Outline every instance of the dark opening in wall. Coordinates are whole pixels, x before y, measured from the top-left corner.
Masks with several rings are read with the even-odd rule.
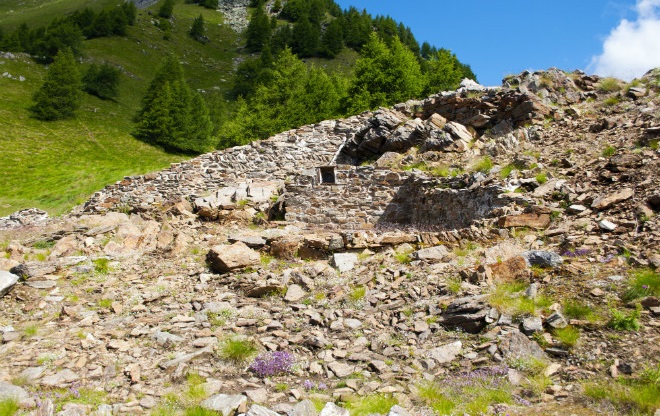
[[[336,183],[335,168],[334,166],[329,166],[325,167],[320,167],[319,169],[319,173],[320,183],[328,183],[332,184]]]

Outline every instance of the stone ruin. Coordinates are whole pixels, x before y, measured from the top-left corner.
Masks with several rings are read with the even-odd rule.
[[[220,210],[229,210],[248,200],[262,212],[271,212],[271,219],[283,219],[299,226],[320,228],[329,227],[351,230],[396,227],[426,228],[437,230],[468,229],[477,222],[502,215],[516,199],[499,186],[481,184],[484,174],[465,174],[455,178],[432,178],[421,172],[388,168],[382,161],[415,148],[420,152],[456,153],[475,152],[495,155],[516,150],[522,141],[534,139],[537,125],[558,111],[550,106],[553,95],[538,93],[539,74],[524,74],[507,82],[518,82],[518,88],[489,88],[465,81],[457,91],[440,93],[421,101],[411,101],[344,119],[327,121],[284,132],[262,141],[205,154],[186,162],[172,164],[169,169],[145,175],[128,177],[95,193],[83,208],[87,212],[100,212],[110,210],[163,211],[183,200],[191,203],[194,211],[211,219]],[[572,77],[558,71],[551,74],[568,93],[562,96],[577,101],[586,99],[589,93],[578,87],[584,76],[579,73]],[[360,165],[378,160],[374,165]]]

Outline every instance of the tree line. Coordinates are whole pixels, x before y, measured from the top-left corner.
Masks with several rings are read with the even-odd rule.
[[[391,19],[369,18],[371,26],[364,42],[359,47],[359,56],[351,75],[333,74],[304,62],[291,45],[285,44],[283,48],[272,51],[270,40],[264,44],[257,58],[246,60],[235,71],[232,92],[235,99],[231,113],[221,122],[213,123],[203,96],[188,85],[181,64],[176,56],[168,56],[151,81],[134,120],[133,135],[140,140],[174,151],[196,153],[248,143],[253,140],[266,138],[278,132],[327,119],[342,117],[428,95],[439,91],[455,89],[464,77],[475,79],[472,70],[447,49],[437,49],[426,44],[410,48],[415,37],[400,38],[399,24],[385,23]],[[34,95],[33,116],[42,120],[54,120],[74,117],[84,91],[104,99],[116,98],[121,71],[109,64],[93,64],[81,75],[73,48],[61,47],[54,57],[41,88]],[[289,19],[325,19],[326,29],[340,17],[345,18],[355,12],[337,10],[333,0],[290,0],[283,4],[276,1],[272,7]],[[203,36],[203,19],[198,19],[191,29],[190,36]],[[171,15],[173,0],[164,0],[160,10]],[[257,10],[264,10],[262,0],[253,0]],[[381,22],[379,30],[374,22]],[[368,16],[362,11],[359,16]]]
[[[50,63],[61,50],[68,49],[76,56],[81,56],[83,40],[101,37],[122,36],[126,34],[127,27],[134,25],[137,15],[137,9],[133,1],[126,1],[116,6],[109,7],[97,13],[89,8],[76,11],[65,17],[55,19],[46,26],[31,28],[25,23],[21,24],[12,32],[5,36],[0,35],[0,50],[12,52],[22,52],[29,53],[42,63]]]

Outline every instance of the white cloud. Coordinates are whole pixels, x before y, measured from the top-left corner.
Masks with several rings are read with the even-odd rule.
[[[627,80],[639,77],[649,70],[655,67],[660,67],[660,0],[638,0],[635,9],[638,17],[633,22],[623,18],[616,28],[615,27],[604,41],[602,54],[592,57],[588,70],[602,76],[611,76]]]

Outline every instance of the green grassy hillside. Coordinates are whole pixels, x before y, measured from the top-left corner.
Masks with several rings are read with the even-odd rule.
[[[117,101],[103,101],[86,94],[76,119],[56,122],[42,122],[29,117],[28,109],[32,103],[31,96],[41,83],[47,69],[22,55],[0,58],[0,74],[7,72],[15,78],[23,76],[25,81],[0,76],[0,150],[4,163],[0,184],[0,216],[34,205],[57,215],[85,200],[94,191],[125,176],[157,170],[190,156],[170,154],[136,140],[130,134],[133,127],[131,120],[139,106],[141,98],[157,67],[167,53],[174,53],[184,61],[188,80],[192,87],[202,90],[216,116],[221,118],[227,107],[223,97],[231,82],[232,61],[237,55],[237,34],[222,24],[222,14],[193,5],[178,4],[175,8],[171,40],[164,40],[162,31],[153,25],[149,10],[140,10],[136,26],[130,27],[126,37],[100,38],[86,41],[82,68],[86,68],[91,62],[108,62],[121,66],[123,74]],[[86,4],[103,7],[108,1],[82,2],[73,0],[21,2],[21,11],[6,12],[15,8],[19,2],[11,0],[0,5],[0,26],[11,27],[4,24],[19,24],[24,20],[48,22],[47,18]],[[210,44],[202,44],[189,38],[187,34],[193,18],[204,14]]]

